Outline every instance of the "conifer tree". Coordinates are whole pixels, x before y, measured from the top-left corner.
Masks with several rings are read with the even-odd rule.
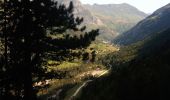
[[[74,36],[64,35],[64,32],[68,30],[79,31],[84,31],[85,27],[80,28],[78,27],[82,22],[84,18],[75,17],[73,14],[73,5],[71,2],[69,7],[65,7],[64,5],[59,5],[56,1],[52,0],[5,0],[1,1],[0,20],[0,32],[1,40],[4,45],[4,55],[3,58],[5,59],[0,61],[6,62],[1,66],[2,76],[0,82],[2,83],[0,87],[0,98],[11,99],[17,99],[34,100],[36,99],[36,95],[33,88],[32,83],[33,85],[32,76],[33,74],[37,73],[37,74],[44,70],[41,65],[42,61],[41,57],[42,58],[47,51],[56,52],[58,59],[55,60],[64,60],[59,58],[62,57],[71,49],[74,49],[86,47],[93,41],[98,34],[98,30],[93,30],[90,32],[84,32],[84,34],[79,36]],[[47,35],[55,35],[57,34],[63,34],[63,38],[57,39],[53,39]]]

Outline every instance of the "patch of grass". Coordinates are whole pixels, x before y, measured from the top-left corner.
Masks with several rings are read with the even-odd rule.
[[[62,70],[72,68],[76,68],[80,67],[81,63],[82,62],[64,62],[56,67],[58,68],[56,69]]]
[[[106,56],[106,55],[117,51],[120,49],[118,47],[111,45],[113,44],[107,43],[103,43],[107,41],[100,42],[102,41],[97,41],[93,43],[88,47],[87,51],[90,51],[90,48],[94,48],[92,49],[96,50],[97,54],[97,58],[100,58],[102,56]]]

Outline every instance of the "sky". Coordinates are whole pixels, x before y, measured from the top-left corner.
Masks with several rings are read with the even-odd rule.
[[[169,3],[170,3],[170,0],[79,0],[84,4],[92,4],[96,3],[97,4],[114,4],[127,3],[133,6],[146,13],[152,13],[159,8]]]

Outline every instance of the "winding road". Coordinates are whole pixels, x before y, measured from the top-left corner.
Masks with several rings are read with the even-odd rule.
[[[70,98],[70,100],[74,100],[75,98],[81,90],[83,87],[88,86],[86,85],[94,80],[88,80],[84,82],[74,93]],[[99,75],[96,77],[98,78],[104,75],[110,71],[111,70],[111,66],[109,69],[103,72]]]

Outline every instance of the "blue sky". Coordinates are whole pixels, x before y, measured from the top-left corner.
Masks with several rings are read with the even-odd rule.
[[[170,0],[80,0],[82,3],[87,4],[95,4],[93,3],[102,4],[116,4],[123,3],[127,3],[133,6],[134,6],[140,10],[146,13],[151,13],[155,11],[157,9],[169,3],[170,3]]]

